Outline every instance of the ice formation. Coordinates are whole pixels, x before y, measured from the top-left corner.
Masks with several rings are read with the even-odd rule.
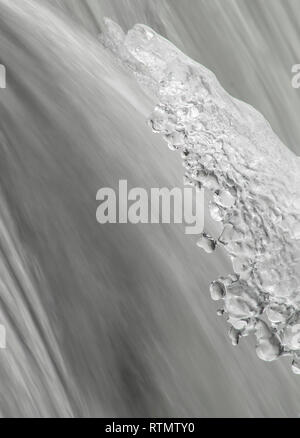
[[[149,122],[154,132],[162,134],[172,150],[180,150],[184,164],[186,182],[212,191],[210,210],[212,218],[222,224],[222,233],[216,238],[204,233],[200,237],[198,245],[206,251],[211,253],[218,246],[224,246],[232,261],[233,272],[225,278],[219,278],[210,285],[211,299],[223,301],[219,314],[226,315],[230,327],[229,334],[233,344],[237,345],[240,337],[255,333],[257,355],[267,362],[284,355],[292,356],[292,370],[300,375],[300,160],[279,140],[264,117],[252,107],[232,97],[221,87],[213,73],[189,58],[168,41],[146,26],[137,25],[125,35],[121,28],[110,20],[106,18],[104,31],[100,38],[101,42],[114,53],[121,62],[131,69],[143,88],[155,98],[157,103]]]

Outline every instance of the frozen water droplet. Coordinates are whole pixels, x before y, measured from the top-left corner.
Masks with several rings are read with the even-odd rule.
[[[197,246],[201,248],[208,253],[212,253],[216,248],[216,241],[211,237],[204,233],[203,233],[200,239],[197,243]]]
[[[235,329],[241,332],[247,327],[247,321],[246,321],[242,319],[236,320],[230,319],[229,321]]]
[[[256,352],[259,358],[265,361],[273,361],[277,359],[280,355],[280,343],[278,339],[274,336],[273,336],[269,338],[264,338],[260,340],[256,347]]]
[[[214,195],[214,199],[216,203],[226,208],[230,208],[235,204],[236,200],[235,198],[229,191],[223,190],[224,191],[219,191]]]
[[[299,358],[292,360],[292,369],[293,373],[298,374],[300,374],[300,360]]]
[[[236,346],[236,344],[237,346],[239,341],[240,335],[240,331],[236,329],[233,327],[231,327],[229,331],[229,338],[231,339],[232,345]]]
[[[287,326],[284,331],[283,340],[283,344],[288,348],[293,351],[300,350],[300,324],[295,324],[293,325]]]
[[[270,306],[266,309],[266,313],[268,318],[270,322],[275,323],[279,323],[285,321],[286,317],[284,313],[284,310],[279,307],[271,306]]]
[[[224,217],[224,213],[221,207],[212,202],[211,202],[209,207],[210,211],[210,214],[213,220],[214,220],[217,222],[218,222],[222,221]]]
[[[220,282],[218,281],[214,281],[210,286],[210,293],[212,300],[217,301],[222,299],[225,295],[225,289],[224,285]]]

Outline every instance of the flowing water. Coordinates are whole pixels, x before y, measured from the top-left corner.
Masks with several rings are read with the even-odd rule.
[[[1,187],[0,244],[1,252],[0,321],[7,329],[7,348],[0,351],[0,407],[2,416],[297,416],[299,412],[300,380],[290,371],[289,358],[270,363],[258,360],[251,337],[245,339],[234,349],[227,334],[229,325],[216,315],[217,308],[210,299],[209,286],[213,280],[232,272],[231,262],[220,245],[212,255],[203,254],[195,244],[198,239],[184,235],[184,225],[98,225],[96,219],[96,192],[102,186],[117,188],[119,179],[126,179],[132,187],[172,187],[181,185],[184,173],[180,157],[167,149],[163,140],[152,132],[146,122],[157,103],[156,98],[139,87],[131,73],[102,45],[98,35],[105,29],[104,16],[110,17],[127,30],[137,23],[144,23],[172,41],[189,56],[214,71],[223,87],[234,96],[251,104],[263,114],[290,151],[277,144],[266,142],[264,153],[272,167],[277,153],[284,164],[273,185],[283,181],[288,202],[297,186],[296,167],[300,129],[296,119],[300,103],[297,91],[291,87],[291,65],[297,63],[299,6],[296,1],[191,1],[183,7],[183,1],[125,1],[0,0],[0,62],[7,67],[7,88],[0,90],[0,183]],[[212,236],[220,231],[206,212],[206,225]],[[280,184],[280,203],[285,194]]]

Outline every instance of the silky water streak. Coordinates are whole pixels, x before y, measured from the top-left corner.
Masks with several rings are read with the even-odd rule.
[[[153,131],[162,134],[172,150],[180,150],[186,171],[185,181],[197,186],[207,188],[212,194],[210,209],[212,218],[220,223],[222,228],[221,234],[213,237],[206,233],[200,235],[199,246],[211,253],[218,245],[224,247],[232,261],[233,271],[225,278],[219,278],[210,285],[211,298],[224,302],[218,314],[224,314],[230,326],[229,334],[235,346],[241,337],[253,333],[256,337],[256,353],[262,360],[271,361],[285,355],[292,356],[292,370],[300,374],[300,160],[278,138],[262,115],[251,106],[232,97],[223,89],[212,72],[184,55],[175,46],[146,26],[137,24],[126,35],[116,23],[106,18],[104,31],[100,36],[101,43],[115,54],[133,73],[144,90],[155,97],[157,104],[149,121]]]

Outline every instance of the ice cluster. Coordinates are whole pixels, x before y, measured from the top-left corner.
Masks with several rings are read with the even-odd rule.
[[[235,346],[241,337],[253,333],[256,337],[256,353],[262,360],[271,361],[285,355],[292,356],[292,370],[300,375],[300,159],[282,144],[262,115],[252,107],[232,97],[221,87],[213,73],[189,58],[168,41],[146,26],[137,25],[125,35],[121,28],[110,20],[106,18],[104,31],[100,37],[101,42],[115,54],[134,74],[143,88],[155,97],[157,104],[149,121],[153,131],[162,134],[171,150],[180,150],[185,170],[185,182],[209,190],[212,194],[210,212],[213,219],[222,225],[222,234],[213,237],[204,232],[199,239],[198,246],[211,253],[219,246],[223,246],[232,260],[233,272],[213,282],[210,287],[210,293],[213,300],[220,300],[222,306],[218,312],[226,317],[230,326],[229,335]]]

